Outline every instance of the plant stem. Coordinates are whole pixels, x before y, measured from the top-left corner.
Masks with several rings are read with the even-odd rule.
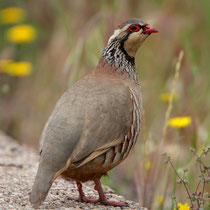
[[[163,143],[166,135],[166,133],[168,126],[168,120],[170,117],[171,112],[173,107],[173,96],[175,92],[176,88],[176,84],[179,77],[181,65],[183,59],[184,53],[183,51],[184,50],[180,51],[178,59],[176,64],[175,71],[174,80],[173,78],[172,88],[170,94],[168,107],[165,115],[165,121],[163,129],[162,139],[161,140],[161,144]]]
[[[196,188],[195,193],[197,194],[198,189],[201,182],[200,180]]]
[[[189,191],[191,189],[189,188],[188,190],[189,185],[187,186],[185,182],[184,180],[183,182],[183,180],[179,175],[176,170],[172,162],[171,161],[170,159],[169,161],[170,165],[171,165],[175,172],[177,176],[181,181],[182,179],[182,182],[184,186],[189,197],[191,203],[191,207],[194,208],[194,207],[193,203],[192,198]]]

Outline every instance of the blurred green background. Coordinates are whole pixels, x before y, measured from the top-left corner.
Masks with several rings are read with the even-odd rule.
[[[12,0],[6,1],[0,0],[0,129],[16,139],[21,143],[36,147],[41,132],[56,102],[60,96],[69,86],[94,69],[106,44],[114,29],[124,20],[135,17],[140,18],[157,28],[160,33],[151,35],[139,50],[136,59],[136,64],[141,82],[144,107],[144,120],[143,131],[133,153],[119,166],[109,173],[109,178],[103,179],[103,183],[109,185],[119,193],[130,199],[138,201],[150,209],[173,209],[171,195],[176,193],[178,201],[183,203],[188,202],[183,186],[175,186],[174,172],[162,162],[158,165],[156,161],[162,159],[161,152],[168,152],[178,168],[187,167],[193,168],[189,175],[189,181],[193,189],[196,187],[197,177],[199,170],[188,148],[192,145],[198,153],[210,144],[210,117],[209,113],[210,105],[210,67],[209,63],[210,53],[210,1],[184,0],[180,1],[174,0],[91,0],[87,1],[79,0],[75,1],[71,0]],[[190,121],[183,126],[175,125],[168,128],[164,143],[160,148],[165,115],[168,106],[169,94],[171,87],[178,55],[181,49],[185,52],[180,72],[180,77],[176,84],[176,91],[173,102],[173,108],[170,118],[187,116]]]

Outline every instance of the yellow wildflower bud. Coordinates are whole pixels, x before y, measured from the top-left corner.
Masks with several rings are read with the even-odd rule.
[[[160,95],[160,99],[165,102],[169,102],[171,94],[169,93],[163,93]],[[172,99],[173,101],[177,100],[179,96],[177,95],[179,94],[176,93],[172,94]]]
[[[16,7],[9,7],[11,8],[6,8],[2,10],[0,10],[0,22],[4,24],[13,24],[18,23],[24,20],[25,16],[25,11],[23,9]]]
[[[168,120],[168,125],[171,127],[181,128],[186,127],[190,125],[192,121],[191,117],[186,116],[184,117],[180,117],[172,118]]]
[[[10,60],[5,60],[0,62],[0,72],[2,72],[10,74],[12,76],[26,76],[30,74],[32,70],[32,64],[29,62],[24,61],[18,62],[14,62]]]
[[[190,210],[190,205],[189,207],[188,203],[185,203],[184,205],[180,203],[178,203],[179,209],[180,210]]]
[[[29,25],[24,24],[20,25],[9,28],[6,34],[8,41],[12,42],[13,43],[23,43],[32,42],[36,37],[36,32],[35,28],[30,25]]]
[[[145,165],[146,172],[147,171],[149,171],[151,167],[151,162],[149,161],[147,161]]]

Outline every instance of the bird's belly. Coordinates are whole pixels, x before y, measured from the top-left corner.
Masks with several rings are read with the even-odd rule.
[[[75,181],[84,182],[91,180],[95,177],[100,178],[104,175],[107,175],[107,172],[116,166],[124,160],[130,152],[136,141],[137,135],[133,138],[129,139],[129,135],[125,135],[123,142],[117,146],[114,146],[104,153],[100,155],[94,159],[78,168],[69,168],[60,175],[64,177],[65,178],[69,178],[75,180]]]
[[[97,157],[89,162],[85,164],[80,167],[76,168],[69,168],[60,175],[64,177],[65,178],[69,178],[75,180],[75,181],[84,182],[91,180],[93,180],[94,177],[100,178],[104,175],[107,175],[107,172],[120,163],[123,159],[121,159],[113,161],[113,149],[110,149],[105,153]]]

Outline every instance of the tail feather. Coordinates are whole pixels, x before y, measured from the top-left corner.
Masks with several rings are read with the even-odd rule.
[[[52,181],[55,174],[56,173],[51,170],[41,170],[40,167],[39,167],[34,184],[30,195],[30,201],[31,203],[35,208],[41,205],[45,199],[52,184]]]

